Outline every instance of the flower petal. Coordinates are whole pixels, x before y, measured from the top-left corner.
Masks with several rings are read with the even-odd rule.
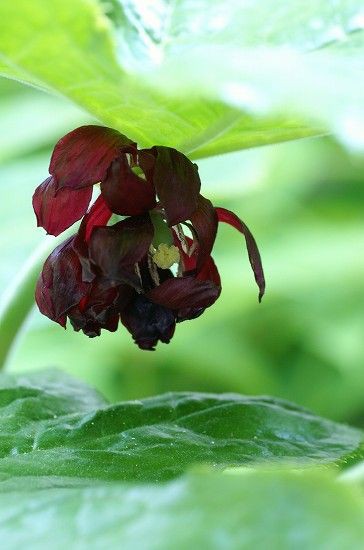
[[[153,182],[162,207],[165,209],[166,217],[169,226],[175,225],[190,218],[193,213],[198,207],[198,200],[201,184],[198,172],[197,166],[193,163],[184,155],[178,151],[172,148],[161,146],[154,146],[152,149],[143,152],[151,152],[155,157],[155,161],[153,173]]]
[[[178,277],[168,279],[158,286],[149,291],[146,295],[153,302],[173,310],[189,308],[205,308],[211,306],[216,300],[220,294],[220,290],[215,284],[210,281],[203,281],[190,276],[186,277]]]
[[[52,290],[45,281],[48,275],[46,265],[43,269],[43,271],[38,278],[35,291],[35,300],[39,310],[42,314],[46,316],[50,319],[58,323],[65,328],[66,326],[67,319],[66,315],[56,317],[52,296]]]
[[[180,254],[181,261],[183,273],[183,275],[191,275],[196,276],[197,253],[195,249],[191,255],[187,254],[175,228],[173,228],[172,232],[174,245],[178,247]],[[187,243],[189,250],[193,244],[193,240],[189,237],[184,235],[183,241]]]
[[[142,170],[145,176],[148,181],[153,182],[153,176],[155,161],[155,157],[151,149],[143,149],[139,151],[137,156],[138,160],[137,164]]]
[[[88,212],[84,217],[82,221],[78,232],[73,241],[73,247],[78,256],[82,266],[82,279],[86,282],[92,282],[95,278],[96,274],[95,274],[90,261],[88,243],[90,239],[93,229],[98,226],[105,226],[109,220],[112,214],[101,194],[96,200]]]
[[[89,295],[76,306],[68,312],[68,316],[75,331],[82,330],[87,336],[91,337],[100,336],[101,329],[105,329],[111,332],[117,331],[119,320],[119,315],[116,304],[118,296],[118,290],[115,288],[104,289],[96,279],[91,288]]]
[[[183,267],[183,276],[193,276],[197,279],[202,280],[210,280],[217,286],[221,288],[221,281],[220,276],[214,261],[211,256],[208,257],[198,273],[196,269],[198,256],[197,257],[196,249],[190,256],[184,251],[181,243],[175,231],[173,233],[174,243],[179,249]],[[185,236],[185,241],[190,249],[194,241],[189,237]]]
[[[117,214],[131,216],[143,214],[148,211],[154,208],[156,204],[156,198],[154,188],[151,182],[144,179],[136,175],[130,167],[125,153],[113,161],[109,169],[106,177],[101,184],[101,191],[110,209]]]
[[[209,200],[200,195],[198,201],[198,207],[194,213],[189,217],[197,234],[198,242],[198,250],[196,267],[198,272],[202,267],[210,256],[216,237],[217,232],[218,220],[215,209]]]
[[[86,296],[89,290],[89,284],[82,282],[82,269],[77,255],[72,246],[74,237],[70,237],[69,239],[62,243],[50,254],[45,263],[36,288],[36,301],[40,311],[51,319],[65,326],[66,322],[65,316],[70,308],[78,304],[82,298]]]
[[[81,224],[79,232],[83,237],[86,242],[89,242],[93,229],[98,226],[105,226],[111,217],[112,216],[112,212],[109,208],[103,196],[101,194],[96,200],[92,206],[89,211],[85,216]]]
[[[217,299],[220,295],[221,291],[221,281],[219,273],[212,257],[210,256],[207,260],[202,268],[199,272],[196,277],[197,280],[206,281],[210,281],[216,286],[217,290]],[[185,320],[190,320],[200,316],[204,312],[206,308],[198,305],[193,307],[182,308],[178,310],[177,318],[177,322],[181,322]]]
[[[135,147],[135,144],[126,137],[113,129],[105,127],[92,125],[79,127],[61,138],[54,148],[50,164],[49,171],[57,180],[58,188],[69,187],[76,189],[92,185],[103,180],[111,163],[119,154],[122,147]]]
[[[97,227],[93,230],[90,241],[90,259],[112,286],[125,282],[130,284],[136,288],[140,288],[140,280],[135,270],[135,264],[141,260],[147,253],[152,242],[154,231],[149,215],[137,216],[126,219],[111,226],[105,227]]]
[[[121,321],[123,324],[132,335],[135,342],[141,349],[153,351],[159,340],[164,343],[168,344],[173,336],[175,328],[175,316],[171,310],[151,302],[145,296],[135,293],[134,298],[120,313]]]
[[[259,251],[255,239],[246,225],[237,215],[230,211],[219,207],[216,210],[219,222],[224,222],[232,226],[244,235],[248,252],[250,263],[254,273],[255,280],[259,288],[259,303],[261,300],[265,291],[265,281],[263,268]]]
[[[218,270],[214,261],[211,255],[206,261],[202,268],[197,275],[197,280],[207,280],[212,282],[221,289],[221,279]]]
[[[83,216],[87,210],[92,194],[92,188],[76,189],[72,189],[66,188],[57,190],[57,183],[55,178],[51,176],[38,186],[33,195],[33,206],[37,219],[37,223],[38,227],[42,227],[50,234],[57,236]]]

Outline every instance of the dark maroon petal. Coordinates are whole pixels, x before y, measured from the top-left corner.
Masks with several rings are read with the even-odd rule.
[[[219,273],[215,263],[211,255],[206,261],[202,268],[197,275],[197,280],[208,280],[212,282],[221,289],[221,281]]]
[[[72,237],[67,244],[65,244],[63,248],[57,247],[52,254],[53,274],[53,288],[52,286],[53,301],[55,308],[55,313],[58,318],[65,314],[72,307],[79,302],[87,293],[89,288],[89,284],[82,282],[82,269],[77,255],[72,248]]]
[[[189,256],[184,250],[181,242],[175,230],[173,230],[173,239],[174,245],[178,247],[180,253],[180,257],[182,262],[183,274],[196,275],[197,255],[196,250]],[[189,248],[193,244],[193,240],[185,235],[185,240]]]
[[[196,276],[196,266],[197,256],[195,252],[190,257],[182,251],[182,257],[184,269],[184,275],[189,276],[193,275],[197,280],[206,281],[210,281],[216,286],[219,297],[221,290],[221,281],[219,273],[212,257],[210,256]],[[190,319],[194,319],[202,314],[206,308],[197,306],[198,307],[188,307],[179,309],[177,315],[177,322],[179,322]],[[187,237],[187,241],[190,246],[192,244],[192,240]]]
[[[51,160],[49,170],[50,174],[56,177],[59,188],[70,187],[75,189],[90,186],[104,179],[107,171],[111,163],[119,154],[123,147],[133,147],[136,145],[126,137],[113,129],[105,127],[92,125],[80,127],[69,133],[59,140],[54,149]]]
[[[183,276],[193,276],[197,279],[203,281],[210,281],[216,285],[221,290],[221,279],[218,270],[212,257],[210,255],[196,275],[197,255],[195,250],[191,256],[189,256],[185,253],[175,232],[174,233],[174,243],[179,249],[182,261],[183,269]],[[187,243],[190,248],[193,243],[192,238],[185,237]]]
[[[139,347],[144,350],[154,350],[159,340],[164,343],[169,343],[174,334],[175,326],[175,316],[171,310],[162,306],[153,303],[140,294],[135,293],[134,298],[121,312],[120,317],[123,324],[132,335],[134,340]]]
[[[42,227],[50,234],[57,236],[83,216],[87,210],[92,194],[92,188],[78,189],[68,189],[66,188],[57,190],[57,183],[54,177],[49,177],[40,185],[36,189],[33,196],[33,206],[37,219],[37,223],[38,227]]]
[[[265,279],[260,254],[255,240],[249,229],[241,219],[232,212],[223,208],[218,207],[216,210],[219,222],[224,222],[232,226],[244,235],[248,252],[250,263],[254,273],[255,280],[259,288],[259,303],[261,300],[265,291]]]
[[[66,326],[66,315],[56,317],[52,296],[52,288],[45,284],[44,276],[42,272],[39,277],[36,285],[35,296],[35,300],[40,312],[47,317],[52,320],[58,323],[65,328]]]
[[[89,251],[88,242],[94,227],[106,225],[112,214],[101,194],[96,200],[88,212],[83,219],[78,232],[73,242],[73,247],[78,256],[82,266],[82,279],[86,282],[92,282],[96,275],[93,270],[89,256]]]
[[[114,333],[117,330],[119,321],[119,315],[117,307],[118,289],[114,288],[104,289],[97,280],[93,284],[87,297],[80,302],[77,306],[71,309],[67,314],[75,331],[82,330],[87,336],[92,337],[99,336],[103,328]]]
[[[153,182],[162,207],[165,209],[166,217],[169,226],[175,225],[190,218],[198,207],[198,200],[201,184],[196,165],[189,160],[185,155],[172,148],[160,146],[156,146],[149,150],[143,150],[146,152],[152,152],[156,158],[153,173]]]
[[[90,257],[95,266],[99,269],[104,277],[112,284],[119,284],[125,282],[139,288],[141,284],[138,276],[135,270],[135,264],[141,260],[148,252],[154,235],[154,230],[149,215],[147,215],[128,218],[111,226],[105,227],[98,227],[93,230],[90,241]]]
[[[65,316],[69,309],[73,307],[79,303],[83,297],[87,295],[90,286],[82,281],[82,269],[79,259],[72,246],[74,237],[70,237],[68,240],[60,244],[51,254],[47,259],[43,267],[42,273],[38,282],[36,290],[36,301],[40,311],[53,320],[65,327]]]
[[[144,173],[146,179],[152,183],[153,181],[153,177],[155,162],[155,157],[153,153],[152,153],[150,149],[143,149],[138,152],[138,164]]]
[[[117,306],[119,313],[122,313],[129,305],[134,299],[137,294],[134,288],[133,289],[130,285],[124,284],[123,284],[116,288],[118,288],[118,295]]]
[[[198,251],[194,250],[192,254],[188,255],[183,249],[181,242],[174,231],[174,243],[179,249],[181,259],[183,268],[183,275],[188,276],[193,276],[201,280],[211,280],[218,286],[220,286],[220,277],[211,255],[208,257],[197,273]],[[185,236],[185,240],[189,248],[193,245],[193,240],[189,237]]]
[[[101,184],[101,191],[108,205],[115,214],[131,216],[143,214],[156,206],[156,200],[155,191],[152,183],[136,175],[130,167],[125,154],[113,161],[109,169],[106,177]]]
[[[197,263],[196,267],[198,272],[200,270],[210,256],[216,237],[217,232],[218,220],[215,209],[209,200],[200,195],[199,198],[199,204],[197,210],[189,217],[197,234],[198,242],[198,248]]]
[[[105,226],[108,222],[112,215],[112,212],[109,208],[103,196],[101,194],[96,200],[92,206],[89,211],[84,217],[80,226],[79,233],[86,242],[89,242],[93,229],[98,226]]]
[[[82,270],[82,280],[89,283],[93,282],[97,274],[94,270],[91,261],[89,257],[89,249],[87,243],[83,240],[79,234],[77,234],[74,239],[73,244],[73,248],[78,257]]]
[[[215,284],[210,281],[202,281],[192,277],[176,277],[178,278],[168,279],[158,286],[148,292],[146,295],[149,299],[158,304],[173,310],[189,308],[205,308],[211,306],[216,300],[220,294],[220,290]]]

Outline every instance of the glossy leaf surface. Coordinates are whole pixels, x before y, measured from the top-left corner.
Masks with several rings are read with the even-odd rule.
[[[173,478],[198,464],[212,465],[218,469],[262,463],[279,464],[290,462],[303,465],[353,462],[362,456],[360,446],[364,436],[361,431],[316,417],[310,413],[287,402],[266,397],[247,397],[236,394],[172,393],[142,400],[109,405],[89,388],[56,371],[46,371],[27,376],[2,376],[0,394],[0,469],[3,480],[13,477],[34,477],[45,480],[50,479],[69,478],[77,482],[81,479],[159,481]]]

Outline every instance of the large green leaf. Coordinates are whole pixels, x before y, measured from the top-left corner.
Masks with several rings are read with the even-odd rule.
[[[46,479],[68,478],[77,481],[83,478],[114,480],[142,480],[157,481],[175,477],[196,464],[211,464],[218,468],[234,467],[246,464],[294,462],[301,465],[351,462],[363,456],[360,446],[363,436],[361,431],[316,417],[310,413],[287,402],[265,397],[246,397],[235,394],[172,393],[139,401],[132,401],[109,406],[90,389],[74,382],[63,374],[52,371],[14,377],[3,375],[0,380],[0,470],[2,480],[24,476],[38,478],[42,484]]]
[[[363,145],[361,128],[364,117],[364,101],[362,93],[363,43],[363,14],[360,0],[327,1],[265,0],[260,2],[233,0],[227,4],[221,0],[161,0],[157,1],[117,0],[106,3],[93,0],[54,0],[50,3],[40,0],[3,0],[0,4],[0,73],[67,97],[105,123],[118,128],[144,146],[159,143],[177,147],[196,158],[247,147],[318,134],[329,129],[337,132],[355,145]]]
[[[20,491],[0,493],[0,535],[3,548],[9,550],[22,548],[42,550],[70,548],[80,550],[111,548],[159,550],[199,548],[214,549],[239,549],[266,548],[274,550],[305,550],[309,548],[337,550],[361,550],[364,538],[364,501],[360,494],[350,487],[338,482],[324,472],[252,471],[240,475],[195,475],[157,486],[149,485],[104,484],[91,487],[53,488],[46,490],[27,491],[28,482]]]
[[[251,548],[268,547],[273,549],[342,548],[360,549],[364,535],[363,518],[364,504],[362,495],[347,483],[336,481],[327,468],[314,471],[308,465],[353,462],[363,457],[361,431],[325,420],[286,402],[263,397],[246,397],[234,394],[171,393],[157,397],[110,406],[93,390],[57,371],[44,371],[28,375],[0,375],[0,537],[4,548],[10,550],[25,546],[30,549],[93,548],[133,548],[158,549],[177,548]],[[294,471],[276,467],[293,461]],[[195,473],[168,480],[194,467]],[[210,472],[211,468],[225,469],[225,475]],[[269,469],[256,468],[261,463],[269,464]]]

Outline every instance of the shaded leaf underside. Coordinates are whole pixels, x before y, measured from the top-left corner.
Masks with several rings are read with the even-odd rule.
[[[191,476],[159,486],[142,485],[131,487],[126,484],[102,485],[87,488],[77,487],[71,489],[53,488],[48,490],[0,494],[0,533],[3,543],[10,550],[24,546],[31,549],[61,549],[65,547],[83,549],[110,547],[114,548],[158,550],[171,548],[182,549],[199,547],[204,548],[271,548],[275,550],[285,549],[328,548],[338,550],[345,548],[361,548],[364,535],[363,515],[364,511],[363,499],[348,487],[319,472],[308,472],[299,476],[291,472],[275,472],[253,471],[239,476]]]
[[[67,97],[96,117],[100,122],[118,129],[143,146],[158,144],[175,147],[195,158],[322,133],[331,130],[346,138],[349,130],[355,136],[352,126],[362,120],[364,107],[358,79],[362,71],[363,18],[360,1],[348,0],[338,7],[334,1],[319,3],[312,0],[304,4],[298,0],[289,3],[266,0],[262,3],[231,1],[228,11],[220,0],[201,2],[161,0],[157,2],[116,1],[103,6],[92,0],[56,0],[50,4],[37,0],[32,2],[4,0],[0,6],[0,75],[17,79]]]

